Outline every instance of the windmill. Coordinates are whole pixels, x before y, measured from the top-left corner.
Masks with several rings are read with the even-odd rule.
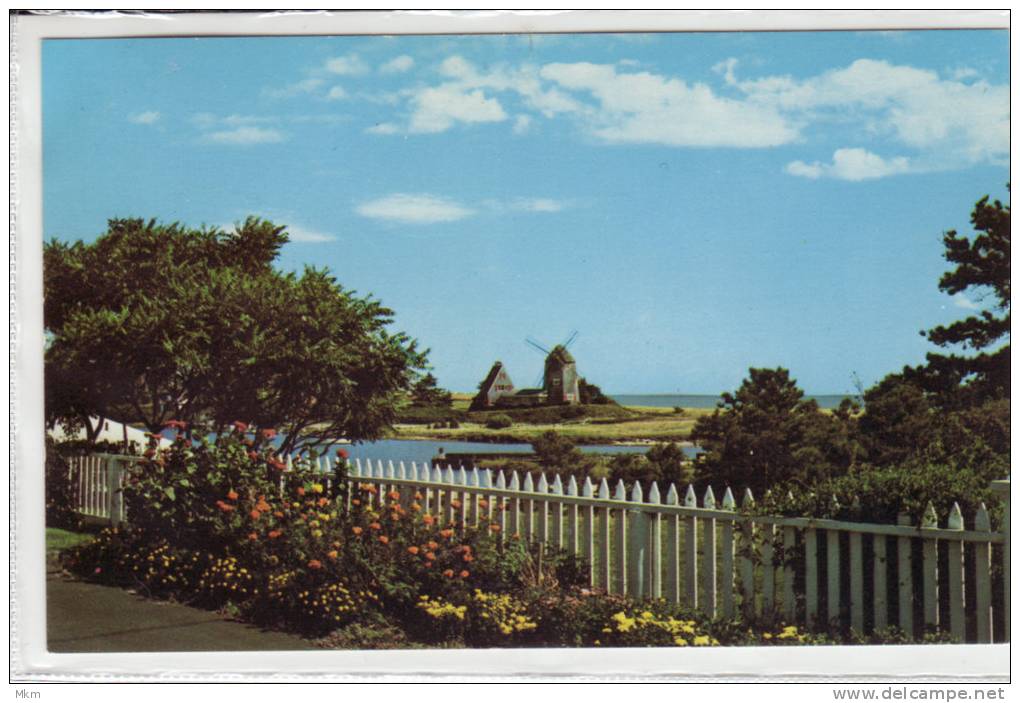
[[[576,368],[576,362],[567,349],[576,339],[579,334],[575,329],[564,342],[555,346],[549,350],[529,336],[524,340],[527,344],[545,355],[545,363],[541,379],[542,387],[546,395],[546,402],[550,404],[575,404],[580,402],[580,396],[578,384],[579,377]]]

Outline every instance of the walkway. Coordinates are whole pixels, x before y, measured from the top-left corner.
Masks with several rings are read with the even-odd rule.
[[[47,576],[47,625],[49,650],[55,652],[129,652],[283,650],[316,649],[313,645],[299,637],[283,633],[263,631],[255,627],[224,619],[215,613],[177,604],[147,600],[121,589],[65,579],[52,570]]]

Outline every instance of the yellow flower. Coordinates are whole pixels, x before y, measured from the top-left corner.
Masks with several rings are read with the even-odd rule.
[[[313,484],[311,490],[315,493],[320,493],[320,495],[323,491],[323,485],[321,484]]]
[[[763,639],[768,640],[772,639],[772,634],[767,632],[766,632],[762,634]]]
[[[674,642],[676,646],[687,646],[687,643],[688,644],[686,640],[680,637],[675,637]]]
[[[641,613],[641,618],[646,620],[650,620],[653,618],[653,614],[649,611],[645,611]]]
[[[694,646],[705,646],[710,645],[712,641],[710,637],[706,635],[702,635],[694,637],[693,642]]]

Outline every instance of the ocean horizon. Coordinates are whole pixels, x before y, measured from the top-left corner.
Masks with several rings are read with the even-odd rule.
[[[656,407],[715,408],[722,395],[696,394],[607,394],[620,405]],[[859,396],[851,394],[806,394],[804,398],[815,400],[821,408],[830,409],[836,408],[845,399],[859,399]]]

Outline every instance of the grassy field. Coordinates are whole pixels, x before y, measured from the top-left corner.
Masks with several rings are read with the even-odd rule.
[[[46,547],[47,553],[55,553],[78,545],[92,540],[93,536],[89,534],[78,533],[56,528],[47,527],[45,535]]]
[[[711,409],[693,408],[685,409],[683,413],[677,413],[671,408],[627,406],[619,417],[589,417],[558,422],[540,423],[515,422],[513,426],[505,429],[489,429],[482,422],[465,421],[455,428],[431,428],[426,425],[397,424],[392,437],[403,439],[434,439],[450,441],[517,442],[528,442],[547,431],[554,431],[581,444],[623,443],[634,444],[669,441],[686,442],[697,419],[711,413]],[[454,407],[461,403],[468,402],[455,398]]]

